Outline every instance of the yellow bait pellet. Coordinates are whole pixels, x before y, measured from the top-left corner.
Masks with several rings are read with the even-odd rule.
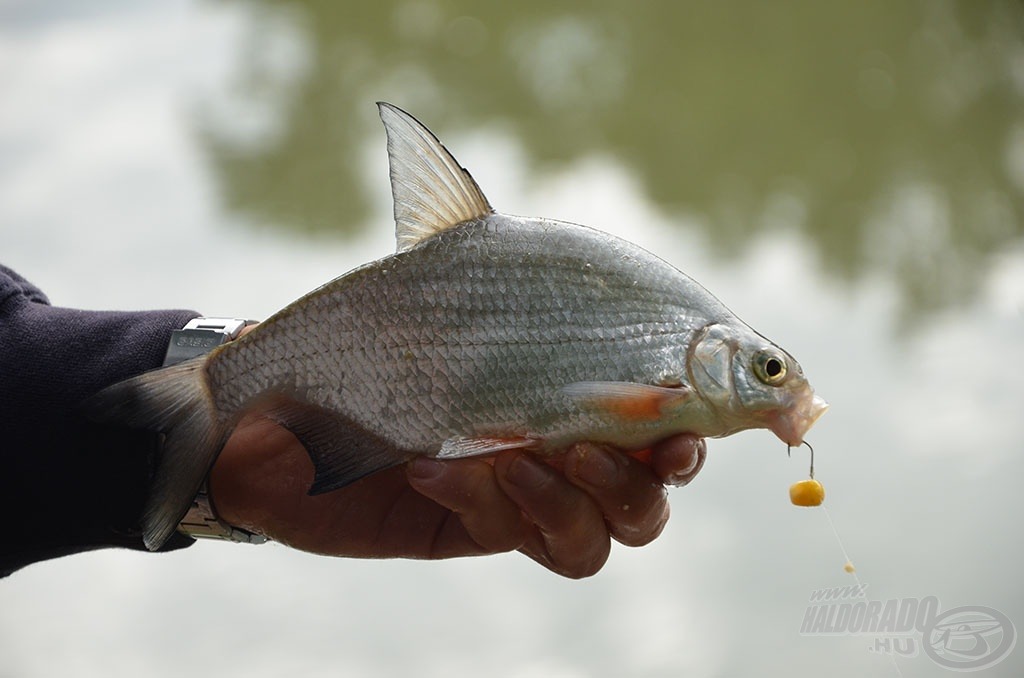
[[[843,568],[845,572],[852,574],[856,572],[856,568],[851,561],[847,561]]]
[[[790,486],[790,499],[792,504],[805,507],[818,506],[822,504],[825,497],[825,491],[823,486],[819,481],[812,479],[807,479],[795,483]]]

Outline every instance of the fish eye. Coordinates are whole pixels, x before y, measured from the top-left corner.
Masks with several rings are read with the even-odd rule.
[[[780,384],[786,379],[787,373],[787,366],[784,358],[774,353],[766,351],[760,351],[755,356],[753,363],[754,371],[759,380],[768,385],[775,386]]]

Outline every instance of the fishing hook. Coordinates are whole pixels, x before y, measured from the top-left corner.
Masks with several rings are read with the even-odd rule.
[[[814,477],[814,448],[805,440],[800,443],[806,446],[810,449],[810,463],[809,476],[812,480]],[[787,456],[791,458],[791,450],[792,446],[787,444]]]

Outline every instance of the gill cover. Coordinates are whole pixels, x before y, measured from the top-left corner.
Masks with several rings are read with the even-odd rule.
[[[713,324],[704,328],[693,344],[689,361],[690,377],[695,388],[707,402],[722,414],[724,410],[729,410],[737,406],[736,393],[733,383],[733,372],[732,367],[735,341],[729,329],[721,324]]]

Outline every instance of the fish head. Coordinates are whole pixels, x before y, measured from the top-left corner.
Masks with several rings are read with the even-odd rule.
[[[706,328],[691,349],[690,374],[694,387],[715,410],[730,432],[750,428],[768,428],[788,445],[796,446],[802,443],[805,434],[828,407],[827,402],[816,394],[807,380],[799,363],[787,352],[749,328],[714,323]]]

